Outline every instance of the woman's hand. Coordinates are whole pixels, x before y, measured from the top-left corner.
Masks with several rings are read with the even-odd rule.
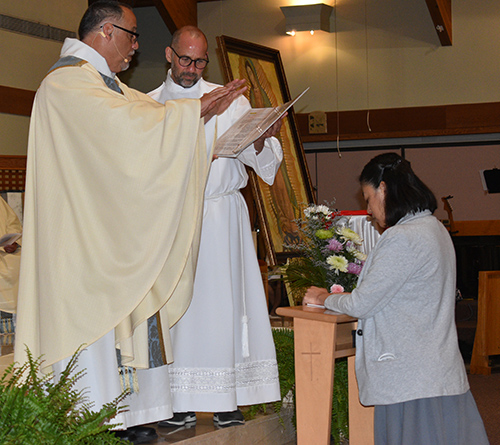
[[[302,302],[303,305],[311,304],[320,305],[324,305],[325,300],[331,295],[327,289],[321,288],[313,286],[307,290]]]

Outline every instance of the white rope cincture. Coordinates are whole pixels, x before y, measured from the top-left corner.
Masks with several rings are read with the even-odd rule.
[[[248,318],[246,314],[246,308],[244,308],[245,315],[242,316],[242,354],[245,358],[249,357],[249,341],[248,322]]]
[[[244,267],[241,267],[241,289],[242,295],[243,315],[241,320],[242,324],[242,354],[243,358],[247,358],[250,356],[249,347],[249,331],[247,311],[245,294],[246,292]],[[244,255],[243,252],[243,240],[241,235],[240,237],[240,246],[241,264],[243,264]],[[243,223],[240,219],[240,227],[243,227]],[[242,195],[240,195],[240,199],[244,199]],[[241,219],[241,212],[240,217]]]

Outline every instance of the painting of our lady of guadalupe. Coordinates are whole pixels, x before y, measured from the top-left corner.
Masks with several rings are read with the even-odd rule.
[[[284,245],[291,245],[299,239],[298,229],[295,220],[302,217],[302,209],[314,200],[305,158],[294,122],[293,117],[289,115],[285,120],[278,136],[284,152],[284,158],[273,186],[269,186],[255,175],[253,180],[258,181],[258,190],[260,194],[260,204],[265,215],[268,236],[275,258],[286,255]],[[228,47],[228,38],[218,38],[225,39],[227,54],[228,67],[231,72],[230,78],[243,78],[248,80],[248,89],[245,94],[253,108],[275,107],[290,100],[289,95],[281,68],[281,63],[277,63],[275,55],[269,60],[258,55],[258,48],[256,56],[239,54]],[[263,48],[249,43],[250,47]]]

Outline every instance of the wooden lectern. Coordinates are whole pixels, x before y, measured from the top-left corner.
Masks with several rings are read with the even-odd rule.
[[[365,407],[360,404],[357,383],[354,370],[354,358],[355,350],[353,346],[352,331],[356,329],[357,320],[349,316],[332,312],[321,308],[317,308],[297,306],[298,307],[280,307],[275,311],[279,315],[293,318],[294,324],[296,392],[297,432],[297,445],[313,444],[318,445],[330,443],[331,416],[335,359],[348,356],[349,400],[349,445],[373,445],[373,407]]]
[[[478,300],[478,318],[470,366],[470,374],[491,375],[491,367],[489,361],[489,355],[500,355],[500,325],[498,322],[500,315],[500,271],[479,271],[479,277]]]

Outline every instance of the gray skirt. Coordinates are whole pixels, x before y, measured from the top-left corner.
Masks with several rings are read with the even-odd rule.
[[[452,396],[444,396],[420,399],[389,405],[376,405],[374,413],[374,429],[375,445],[472,445],[485,445],[489,444],[484,425],[471,392],[469,391],[464,394]]]

